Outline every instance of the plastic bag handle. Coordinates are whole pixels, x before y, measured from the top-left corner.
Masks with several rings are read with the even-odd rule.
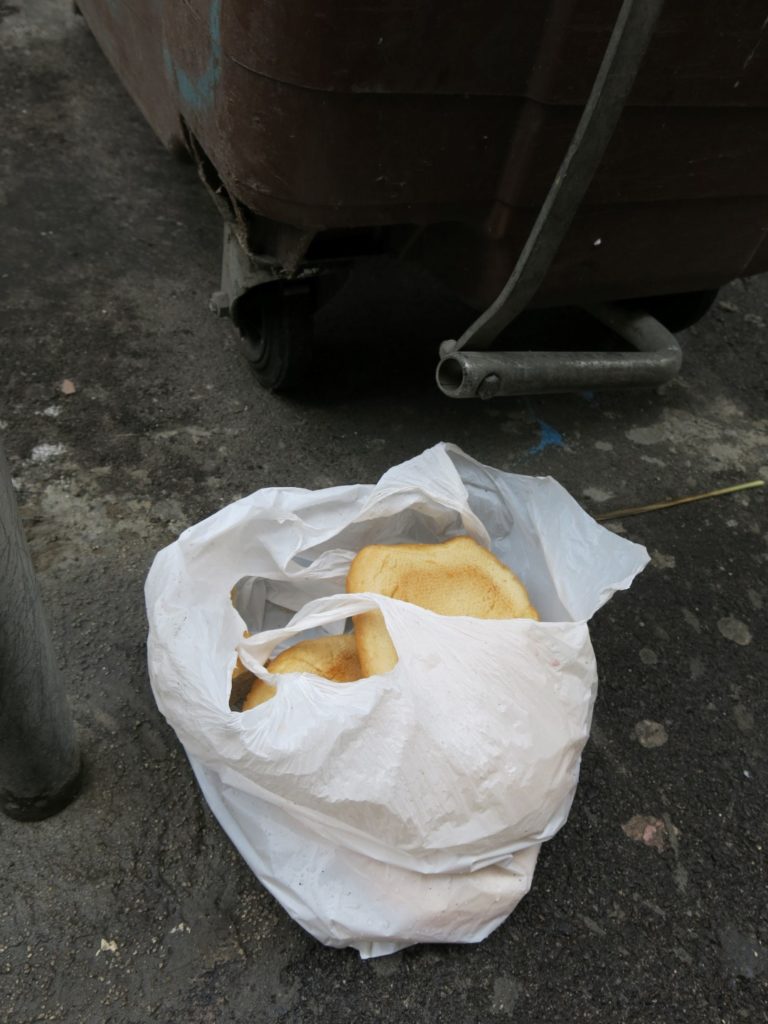
[[[373,610],[379,610],[383,616],[394,647],[398,654],[402,653],[407,645],[402,618],[398,611],[407,603],[375,593],[361,593],[350,595],[340,594],[316,599],[308,603],[282,628],[261,632],[243,640],[237,647],[237,653],[247,668],[259,674],[269,674],[264,665],[277,645],[285,640],[312,629],[328,625],[358,614]]]
[[[455,452],[476,465],[481,465],[463,454],[455,445],[438,444],[429,450],[429,455],[438,462],[439,472],[432,474],[425,481],[422,470],[414,469],[409,472],[410,462],[395,468],[398,472],[397,484],[393,486],[388,480],[391,470],[382,477],[365,502],[359,516],[360,521],[376,518],[379,506],[385,506],[387,516],[391,514],[390,507],[393,493],[403,496],[410,493],[431,504],[437,500],[443,509],[450,510],[460,517],[465,530],[485,546],[490,547],[490,538],[484,523],[471,508],[466,487],[449,453]]]

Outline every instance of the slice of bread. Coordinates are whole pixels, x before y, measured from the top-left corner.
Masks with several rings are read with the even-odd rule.
[[[229,704],[230,710],[237,711],[242,710],[242,706],[244,701],[248,696],[256,679],[253,673],[244,666],[239,657],[238,657],[232,674],[230,698]]]
[[[361,549],[351,564],[347,580],[347,591],[351,593],[372,592],[406,601],[446,616],[469,616],[486,619],[527,618],[539,619],[538,613],[531,603],[525,588],[517,576],[491,553],[467,535],[437,544],[372,545]],[[381,613],[374,611],[355,616],[355,635],[360,666],[365,676],[388,672],[398,662]]]
[[[251,683],[249,691],[245,697],[242,704],[242,711],[246,711],[261,704],[266,702],[274,696],[276,692],[276,688],[267,682],[256,677],[251,674]]]
[[[336,682],[351,682],[360,679],[362,675],[358,659],[354,634],[343,634],[336,636],[328,636],[302,641],[285,650],[266,665],[270,672],[277,674],[292,672],[309,672]],[[268,683],[252,676],[253,681],[250,690],[242,705],[244,711],[263,703],[275,694],[276,689]]]

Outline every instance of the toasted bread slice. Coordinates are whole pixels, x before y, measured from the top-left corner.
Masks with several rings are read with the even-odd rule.
[[[230,710],[243,710],[242,706],[244,701],[248,696],[256,679],[253,673],[246,668],[238,656],[232,675],[231,683],[230,702]]]
[[[357,654],[354,634],[343,634],[338,636],[328,636],[302,641],[285,650],[266,665],[270,672],[277,674],[292,672],[309,672],[336,682],[349,682],[357,680],[362,676]],[[263,703],[275,694],[276,689],[265,681],[252,676],[253,681],[250,690],[243,703],[244,711]]]
[[[266,702],[274,696],[276,692],[276,688],[270,684],[251,674],[251,682],[249,691],[245,697],[242,704],[242,711],[246,711],[261,704]]]
[[[486,549],[466,535],[438,544],[373,545],[361,549],[351,564],[347,580],[348,593],[372,592],[406,601],[446,616],[466,615],[484,619],[527,618],[539,619],[538,613],[531,603],[525,588],[517,576]],[[355,616],[355,635],[360,666],[365,676],[388,672],[397,662],[397,656],[380,612],[374,611]]]

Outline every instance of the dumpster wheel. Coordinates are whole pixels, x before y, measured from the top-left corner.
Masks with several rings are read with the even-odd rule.
[[[275,392],[300,391],[309,384],[312,359],[313,316],[315,309],[315,290],[310,281],[293,284],[271,284],[251,289],[239,298],[231,313],[239,332],[241,350],[250,364],[258,383],[268,390]]]

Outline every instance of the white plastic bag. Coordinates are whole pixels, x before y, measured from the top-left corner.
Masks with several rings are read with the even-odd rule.
[[[598,526],[554,480],[506,474],[475,462],[454,446],[442,444],[387,472],[376,486],[261,490],[191,528],[156,557],[147,581],[149,675],[158,705],[181,739],[210,808],[252,869],[300,925],[329,946],[355,946],[363,956],[383,955],[416,942],[480,941],[501,922],[529,889],[540,843],[552,837],[567,819],[577,780],[581,752],[588,735],[598,676],[586,621],[618,589],[625,589],[649,560],[646,550]],[[345,595],[348,563],[364,544],[438,541],[469,533],[521,576],[543,621],[446,617],[379,595]],[[343,631],[351,616],[375,606],[382,611],[400,659],[391,673],[341,685],[303,672],[272,677],[263,667],[276,650],[306,636]],[[275,698],[245,713],[229,711],[231,676],[237,652],[245,665],[278,687]],[[237,583],[236,610],[229,597]]]

